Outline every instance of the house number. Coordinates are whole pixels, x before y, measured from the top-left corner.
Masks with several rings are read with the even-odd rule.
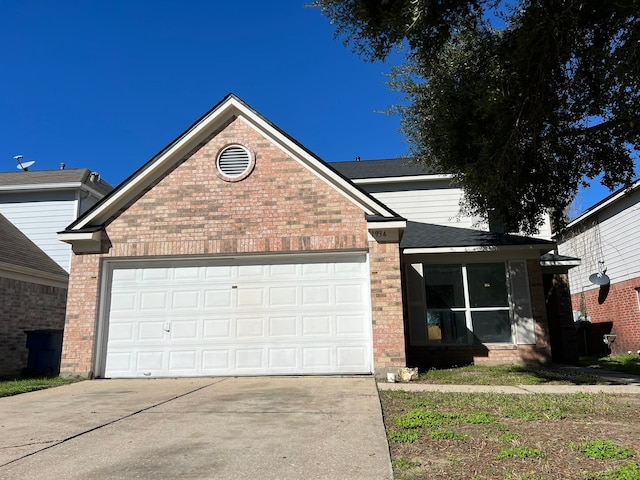
[[[377,239],[380,238],[384,238],[387,236],[387,232],[384,230],[372,230],[371,233],[373,237]]]

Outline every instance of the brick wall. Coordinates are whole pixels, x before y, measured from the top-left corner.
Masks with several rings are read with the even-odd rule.
[[[276,253],[315,252],[341,250],[364,250],[368,249],[365,214],[345,197],[260,135],[241,119],[236,119],[181,161],[174,170],[145,192],[107,225],[104,241],[105,251],[101,254],[74,255],[72,259],[70,287],[62,364],[64,375],[93,376],[101,258],[119,258],[247,253]],[[226,182],[216,175],[215,160],[219,150],[230,143],[241,143],[256,154],[256,167],[250,176],[239,182]],[[399,286],[394,278],[375,283],[372,299],[375,309],[380,301],[386,308],[395,309],[394,301],[400,301]],[[400,363],[404,352],[385,346],[374,363]],[[382,313],[375,318],[382,325],[392,325],[392,314]],[[394,261],[388,268],[398,268],[399,256],[395,244]],[[397,300],[389,289],[397,291]]]
[[[370,253],[372,310],[374,349],[374,355],[376,370],[392,367],[406,367],[405,341],[403,311],[399,245],[395,243],[379,243],[370,241]]]
[[[630,280],[611,284],[605,296],[606,289],[596,288],[584,291],[584,303],[587,315],[591,317],[591,321],[594,325],[609,323],[610,327],[605,329],[616,336],[615,341],[611,342],[609,346],[612,354],[624,354],[631,350],[635,355],[640,348],[640,308],[636,289],[640,288],[640,276]],[[572,298],[573,310],[579,311],[581,307],[581,293],[573,293]],[[606,330],[593,328],[593,332],[598,332],[599,338],[594,338],[592,342],[604,345],[600,334]]]
[[[62,330],[64,325],[66,297],[67,289],[0,277],[0,376],[8,376],[19,375],[23,369],[27,367],[28,351],[26,344],[26,330],[49,329]]]

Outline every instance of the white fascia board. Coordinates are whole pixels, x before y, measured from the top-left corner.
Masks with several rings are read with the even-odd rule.
[[[64,183],[32,184],[0,186],[0,192],[32,192],[56,190],[74,190],[78,191],[83,190],[99,198],[106,196],[85,183],[79,182],[66,182]]]
[[[0,262],[0,277],[8,278],[21,281],[38,284],[51,286],[61,288],[68,288],[68,275],[57,275],[52,273],[44,272],[34,269]]]
[[[402,220],[403,221],[395,221],[367,222],[367,230],[376,229],[402,229],[406,228],[406,221]]]
[[[250,119],[247,124],[266,138],[276,142],[280,148],[306,168],[339,192],[346,198],[363,210],[366,214],[387,217],[396,217],[397,215],[385,208],[367,194],[356,187],[352,183],[321,163],[304,149],[261,118],[256,116],[246,108],[242,108],[242,115]]]
[[[64,183],[57,183],[35,184],[13,185],[0,186],[0,191],[9,191],[13,192],[20,191],[30,191],[53,190],[67,190],[78,189],[82,188],[83,183],[79,182],[68,182]]]
[[[575,260],[553,261],[549,261],[541,260],[540,263],[541,266],[546,267],[560,266],[573,267],[579,266],[581,264],[581,260]]]
[[[550,245],[547,247],[539,245],[520,245],[516,246],[478,246],[456,247],[443,247],[421,248],[407,248],[403,249],[403,254],[409,255],[414,254],[438,254],[447,253],[451,254],[458,253],[498,252],[511,251],[519,251],[536,250],[545,253],[553,249],[556,245]]]
[[[57,239],[64,242],[68,243],[72,243],[75,241],[79,241],[100,242],[102,233],[101,231],[97,231],[93,232],[59,232],[57,235]]]
[[[620,190],[620,191],[601,203],[597,204],[593,207],[589,209],[580,216],[575,219],[565,226],[565,231],[580,223],[619,200],[621,198],[635,191],[640,185],[640,181],[637,181],[628,188],[624,188]]]
[[[436,175],[423,175],[407,176],[385,177],[372,178],[356,179],[352,179],[352,182],[359,185],[374,184],[399,183],[442,180],[449,180],[455,177],[451,174],[438,174]]]

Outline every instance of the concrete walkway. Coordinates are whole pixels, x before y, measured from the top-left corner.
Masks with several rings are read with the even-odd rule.
[[[534,394],[538,393],[555,394],[588,393],[595,394],[599,393],[622,394],[640,394],[640,376],[621,373],[599,369],[569,366],[560,367],[574,372],[597,376],[610,383],[598,385],[558,385],[550,384],[506,386],[484,385],[458,385],[436,384],[406,383],[378,383],[379,390],[399,390],[413,392],[446,392],[469,393],[493,393],[516,394]]]
[[[126,380],[93,380],[0,399],[0,479],[174,479],[392,479],[392,469],[374,377],[246,377],[242,378],[205,378]]]

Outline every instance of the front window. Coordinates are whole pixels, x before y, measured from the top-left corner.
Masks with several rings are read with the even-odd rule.
[[[475,264],[423,265],[426,294],[427,315],[427,335],[429,344],[464,344],[511,343],[512,339],[506,269],[504,263],[479,263]]]

